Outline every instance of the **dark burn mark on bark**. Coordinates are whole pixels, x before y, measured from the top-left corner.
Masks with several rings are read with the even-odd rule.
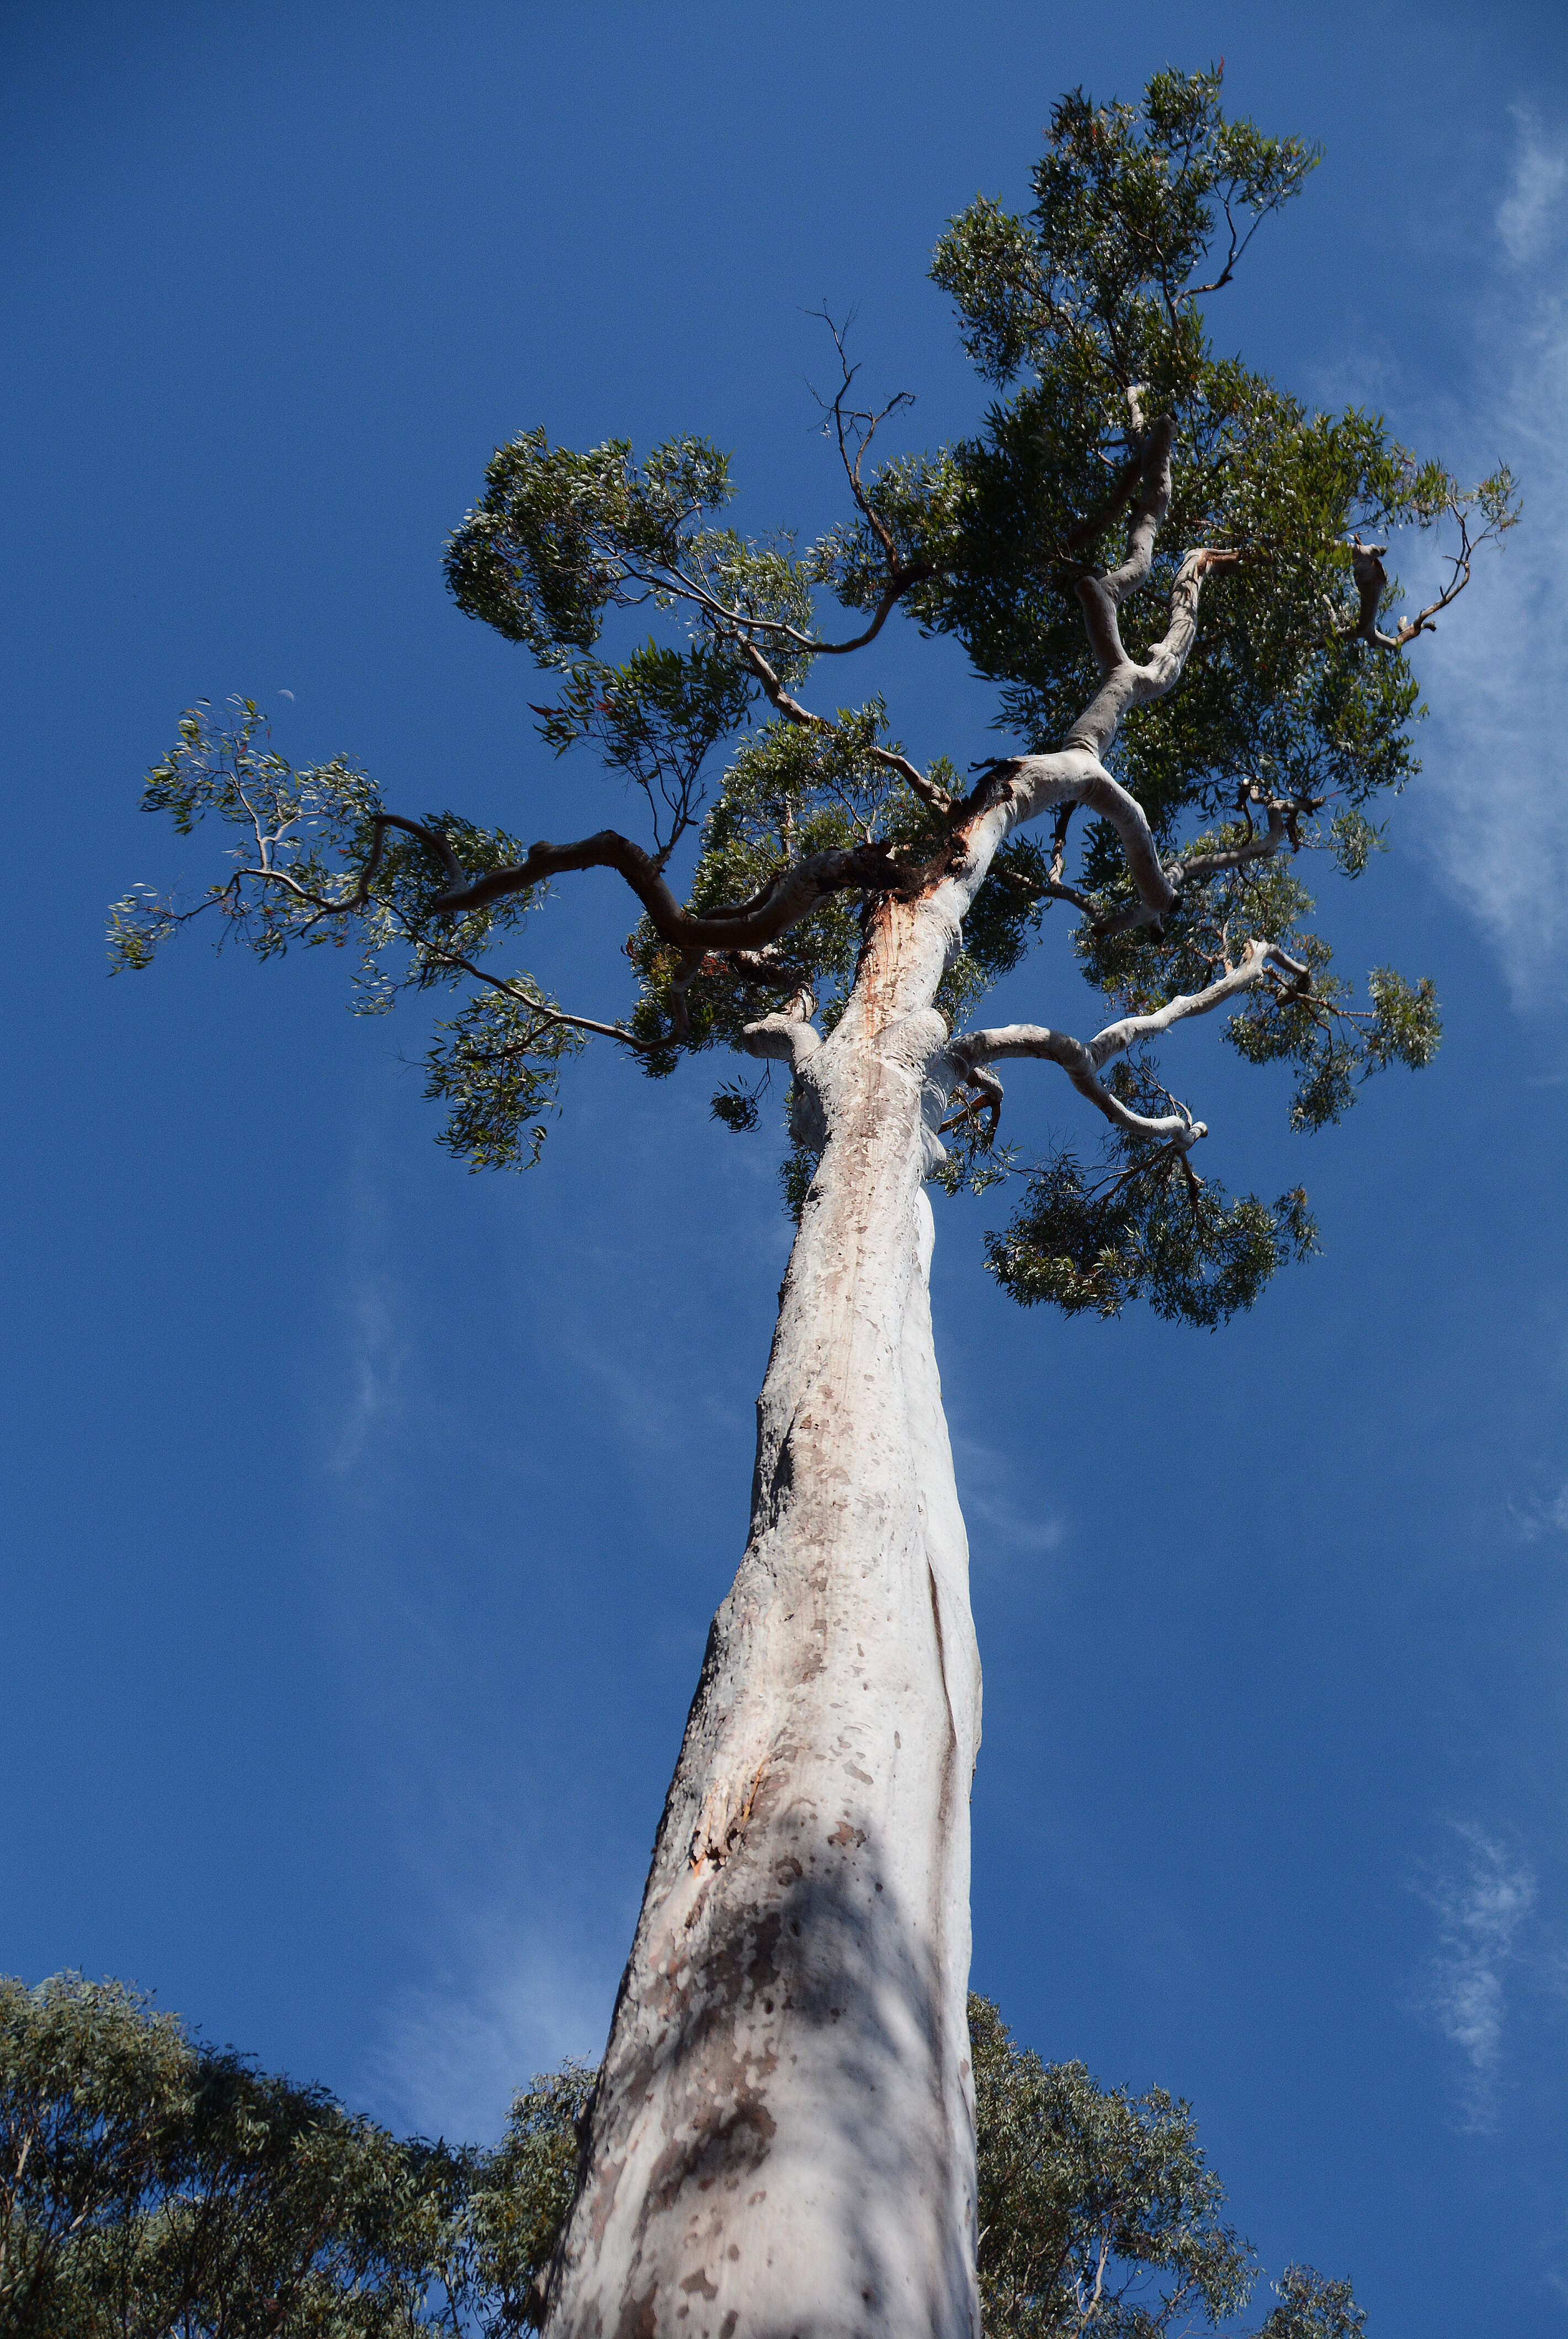
[[[658,2286],[656,2280],[640,2299],[627,2301],[617,2322],[615,2339],[657,2339],[658,2325],[656,2305]]]
[[[706,1863],[717,1870],[743,1842],[770,1759],[765,1753],[738,1797],[733,1785],[725,1781],[708,1797],[694,1833],[689,1864],[699,1870]],[[688,1928],[695,1920],[695,1908],[687,1920]]]
[[[693,2075],[692,2083],[680,2090],[666,2117],[666,2130],[675,2127],[653,2167],[638,2218],[639,2232],[675,2206],[688,2184],[706,2192],[722,2180],[729,2190],[761,2168],[777,2127],[763,2095],[778,2058],[771,2049],[749,2056],[735,2046],[735,2018],[747,2004],[759,2005],[776,1989],[782,1919],[775,1914],[733,1927],[727,1939],[712,1944],[704,1965],[701,2010],[682,2023],[681,2059]]]

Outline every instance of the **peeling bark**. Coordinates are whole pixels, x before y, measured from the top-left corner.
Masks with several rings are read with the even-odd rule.
[[[576,2201],[550,2285],[551,2339],[847,2339],[850,2333],[951,2339],[977,2333],[972,2102],[965,2006],[969,1959],[969,1794],[979,1740],[980,1673],[968,1597],[967,1549],[941,1402],[927,1290],[932,1216],[922,1186],[948,1091],[945,1021],[928,1003],[957,927],[948,908],[880,905],[851,1009],[829,1041],[795,1059],[827,1134],[788,1269],[759,1416],[750,1539],[733,1588],[715,1619],[615,2016]]]

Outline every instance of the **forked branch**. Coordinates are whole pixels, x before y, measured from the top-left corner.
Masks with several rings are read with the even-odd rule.
[[[1164,874],[1178,898],[1189,884],[1276,855],[1286,844],[1300,841],[1293,822],[1302,812],[1316,809],[1317,800],[1295,805],[1283,798],[1264,798],[1267,813],[1267,827],[1261,834],[1256,832],[1242,844],[1208,853],[1189,854],[1164,864]],[[1085,900],[1083,906],[1096,937],[1105,939],[1157,923],[1164,913],[1143,900],[1105,917],[1095,916],[1093,903]],[[1260,801],[1255,794],[1249,802]]]
[[[1445,589],[1413,617],[1403,620],[1394,634],[1383,630],[1377,617],[1389,583],[1384,563],[1387,545],[1365,545],[1357,536],[1351,544],[1351,567],[1361,606],[1350,637],[1384,650],[1400,650],[1422,633],[1435,631],[1435,618],[1454,602],[1470,580],[1474,553],[1493,531],[1490,525],[1474,540],[1471,536],[1467,511],[1460,505],[1454,508],[1460,531],[1458,550],[1449,556],[1452,573]]]
[[[1071,732],[1067,742],[1103,757],[1128,710],[1167,696],[1179,681],[1194,643],[1202,581],[1210,573],[1237,567],[1243,556],[1234,548],[1205,547],[1188,553],[1170,588],[1169,629],[1140,663],[1130,658],[1121,643],[1119,607],[1127,592],[1147,581],[1149,559],[1130,557],[1120,570],[1103,577],[1091,575],[1079,578],[1076,588],[1084,608],[1087,632],[1102,676],[1101,687]]]
[[[1177,995],[1156,1012],[1119,1019],[1087,1042],[1041,1025],[1016,1024],[961,1034],[949,1042],[948,1054],[958,1069],[985,1092],[991,1112],[993,1136],[1001,1104],[1001,1084],[987,1068],[1001,1061],[1031,1058],[1054,1061],[1066,1071],[1074,1087],[1124,1134],[1170,1140],[1183,1154],[1208,1131],[1180,1105],[1167,1116],[1148,1116],[1134,1111],[1100,1078],[1106,1065],[1139,1041],[1157,1036],[1180,1021],[1207,1013],[1259,983],[1271,969],[1287,977],[1293,989],[1306,987],[1309,970],[1271,943],[1257,938],[1249,943],[1240,962],[1199,992]]]
[[[772,666],[754,642],[744,637],[737,643],[742,656],[758,679],[771,703],[790,723],[804,727],[831,733],[834,727],[830,719],[804,706],[786,690]],[[872,760],[898,774],[922,800],[945,816],[954,810],[954,799],[939,784],[927,778],[902,753],[873,743],[865,748]]]

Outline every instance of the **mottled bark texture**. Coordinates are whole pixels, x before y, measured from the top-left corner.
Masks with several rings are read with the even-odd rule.
[[[980,1670],[968,1597],[967,1555],[933,1353],[927,1286],[932,1216],[922,1185],[947,1093],[945,1021],[929,1002],[956,927],[949,904],[882,907],[850,1011],[827,1042],[800,1051],[798,1110],[815,1116],[823,1148],[791,1258],[760,1411],[751,1534],[736,1580],[714,1622],[590,2121],[584,2176],[553,2281],[549,2332],[581,2339],[819,2339],[870,2332],[953,2339],[976,2331],[973,2122],[965,2007],[969,1959],[969,1797],[980,1732]]]

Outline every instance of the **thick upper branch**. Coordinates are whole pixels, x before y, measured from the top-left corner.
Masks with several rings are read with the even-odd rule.
[[[1289,957],[1277,944],[1258,938],[1249,942],[1241,961],[1198,993],[1176,995],[1159,1009],[1142,1015],[1128,1016],[1104,1028],[1088,1045],[1097,1070],[1142,1039],[1157,1036],[1180,1021],[1205,1014],[1257,983],[1271,968],[1287,976],[1293,984],[1306,984],[1308,970],[1304,964]]]
[[[1288,809],[1283,802],[1269,801],[1267,830],[1239,845],[1187,856],[1164,864],[1164,873],[1177,896],[1191,883],[1241,867],[1254,861],[1275,856],[1291,834]],[[1082,903],[1097,935],[1108,937],[1158,922],[1164,911],[1141,899],[1139,903],[1100,920],[1093,917],[1092,903]]]
[[[1141,898],[1156,915],[1173,907],[1178,896],[1162,866],[1148,819],[1137,799],[1107,772],[1093,751],[1073,743],[1051,754],[1011,758],[992,766],[977,790],[961,834],[971,837],[988,863],[1007,832],[1056,806],[1077,803],[1100,814],[1116,830]]]
[[[541,883],[558,874],[600,867],[616,870],[637,896],[659,935],[686,950],[753,948],[767,943],[808,914],[819,901],[834,893],[861,888],[885,892],[903,885],[904,874],[881,846],[860,846],[807,855],[774,878],[752,902],[705,916],[687,911],[678,901],[653,859],[632,840],[608,829],[565,845],[535,843],[521,864],[488,872],[439,896],[432,906],[439,914],[458,915]]]
[[[962,1070],[980,1074],[990,1062],[1021,1058],[1044,1059],[1060,1064],[1076,1089],[1117,1127],[1130,1135],[1174,1140],[1184,1150],[1207,1134],[1207,1126],[1184,1111],[1156,1117],[1139,1114],[1124,1104],[1100,1079],[1091,1044],[1043,1026],[1018,1024],[962,1035],[950,1043],[948,1052]],[[984,1084],[992,1097],[993,1110],[1000,1111],[1001,1088],[993,1078]]]
[[[1157,535],[1169,509],[1171,489],[1171,458],[1175,425],[1170,418],[1159,418],[1146,429],[1139,451],[1139,486],[1129,528],[1127,551],[1122,564],[1100,580],[1114,607],[1148,581]]]

